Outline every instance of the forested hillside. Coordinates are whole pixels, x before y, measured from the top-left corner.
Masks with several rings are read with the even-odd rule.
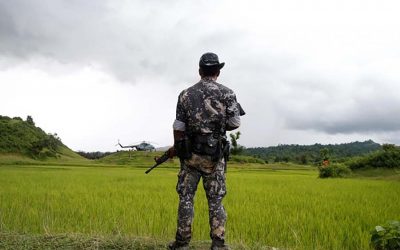
[[[308,145],[282,145],[267,147],[248,148],[244,150],[244,154],[258,157],[269,162],[293,162],[305,164],[319,163],[322,159],[321,151],[324,151],[324,154],[328,154],[328,158],[332,161],[342,161],[351,157],[364,155],[382,148],[381,145],[371,140],[362,142],[356,142],[341,144],[334,144],[324,145],[320,144]]]
[[[20,154],[34,158],[56,157],[60,154],[66,154],[75,157],[75,156],[80,157],[65,146],[61,141],[57,134],[48,134],[40,128],[36,127],[32,117],[28,116],[26,120],[24,120],[19,117],[12,118],[5,116],[0,116],[0,153],[15,153]]]

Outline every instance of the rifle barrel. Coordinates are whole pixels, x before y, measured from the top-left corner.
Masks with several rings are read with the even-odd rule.
[[[145,174],[147,174],[159,165],[161,164],[157,163],[156,164],[147,170],[146,170]]]
[[[167,150],[161,157],[157,158],[155,158],[155,160],[156,164],[152,166],[152,167],[147,170],[146,170],[145,174],[147,174],[152,170],[163,163],[169,159],[169,153]]]

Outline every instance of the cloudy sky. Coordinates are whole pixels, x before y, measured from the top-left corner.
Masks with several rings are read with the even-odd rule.
[[[248,147],[286,144],[339,143],[372,139],[380,143],[400,143],[400,14],[400,1],[341,0],[323,1],[319,0],[245,1],[222,0],[218,1],[152,0],[122,1],[92,0],[0,0],[0,115],[25,117],[31,115],[36,123],[47,132],[57,133],[66,145],[75,150],[95,151],[116,150],[117,139],[126,144],[146,140],[156,142],[161,146],[172,144],[172,124],[174,120],[177,97],[181,91],[198,81],[198,61],[202,53],[210,51],[217,53],[226,64],[218,81],[233,89],[247,114],[242,120],[240,143]]]

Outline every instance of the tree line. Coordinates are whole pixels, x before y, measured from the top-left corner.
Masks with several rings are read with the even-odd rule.
[[[381,145],[371,140],[368,140],[363,142],[355,142],[340,144],[331,144],[325,145],[321,144],[307,145],[282,145],[267,147],[263,147],[247,148],[243,149],[242,154],[260,158],[270,163],[279,162],[292,162],[302,164],[318,164],[326,158],[330,158],[330,161],[343,162],[355,156],[362,156],[375,151],[381,149]]]

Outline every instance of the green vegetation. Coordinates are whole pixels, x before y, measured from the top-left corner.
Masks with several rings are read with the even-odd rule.
[[[251,156],[239,155],[233,155],[231,156],[230,157],[230,162],[240,163],[244,164],[245,163],[255,163],[263,164],[267,163],[263,160],[262,159]]]
[[[177,196],[175,189],[178,162],[171,162],[147,175],[143,174],[154,153],[135,152],[130,158],[132,165],[106,166],[104,162],[94,166],[84,165],[79,166],[29,165],[5,166],[0,167],[0,242],[9,246],[21,244],[43,246],[62,244],[72,247],[80,244],[85,247],[94,239],[95,244],[105,247],[114,242],[116,248],[127,248],[136,244],[141,244],[139,249],[161,249],[173,238],[176,225]],[[228,213],[227,240],[236,248],[265,249],[265,246],[295,249],[369,249],[370,229],[384,221],[399,218],[400,182],[396,181],[359,179],[319,179],[315,168],[307,168],[295,170],[283,170],[271,164],[243,165],[234,165],[229,168],[227,177],[228,193],[224,203]],[[195,205],[196,216],[194,223],[194,244],[208,245],[209,241],[207,204],[204,192],[200,187],[197,194]],[[128,152],[121,152],[119,156],[108,156],[108,162],[128,157]],[[263,168],[254,168],[249,166],[258,166]]]
[[[16,155],[19,154],[37,159],[45,159],[49,157],[59,157],[63,154],[70,155],[75,154],[63,144],[57,134],[47,134],[40,128],[35,126],[35,124],[31,116],[28,116],[26,121],[23,121],[20,117],[11,118],[4,116],[0,116],[0,154],[12,154]]]
[[[152,239],[145,238],[125,237],[120,235],[114,236],[91,236],[75,234],[41,235],[20,235],[4,233],[0,233],[0,249],[55,249],[83,249],[87,250],[110,249],[129,249],[133,250],[142,249],[165,249],[165,245],[161,242],[158,242]]]
[[[365,169],[360,169],[352,170],[352,175],[350,175],[354,178],[359,178],[375,180],[378,179],[391,180],[395,180],[400,181],[400,169],[377,168],[376,168],[363,168]]]
[[[167,242],[173,239],[176,226],[177,195],[175,191],[179,160],[174,159],[163,164],[149,175],[145,175],[144,171],[154,164],[154,156],[160,156],[162,152],[132,152],[122,151],[110,154],[96,152],[81,154],[96,160],[88,160],[67,148],[56,135],[47,134],[37,126],[29,115],[26,120],[0,116],[0,249],[57,249],[61,248],[76,249],[164,249]],[[370,229],[384,221],[399,219],[400,189],[399,148],[393,145],[384,145],[381,151],[379,145],[371,141],[342,145],[314,146],[282,145],[263,152],[241,154],[237,140],[241,134],[235,134],[236,154],[232,155],[227,174],[228,194],[224,202],[228,213],[227,239],[234,249],[267,249],[271,246],[288,249],[370,249]],[[195,205],[196,215],[194,223],[194,249],[208,249],[209,242],[207,203],[203,189],[198,189]],[[320,164],[322,160],[333,160],[333,164],[319,167],[321,177],[337,177],[348,176],[349,168],[336,162],[344,162],[354,155],[362,155],[368,152],[373,152],[363,157],[352,159],[346,163],[353,169],[352,178],[338,179],[318,179],[318,168],[305,163]],[[395,232],[387,226],[376,228],[374,239],[377,249],[386,244],[393,244],[391,238]]]
[[[65,146],[58,147],[57,157],[48,157],[44,159],[32,158],[29,156],[23,155],[19,153],[0,153],[0,165],[71,165],[90,164],[91,162],[75,153]]]
[[[386,224],[387,225],[381,226],[376,226],[374,230],[370,233],[372,234],[371,241],[372,244],[376,250],[396,250],[400,249],[400,222],[398,221],[391,221]]]
[[[237,155],[242,153],[244,149],[244,147],[239,145],[237,141],[239,140],[241,133],[240,131],[235,132],[237,133],[233,133],[229,134],[230,138],[231,138],[230,141],[231,146],[230,153],[233,155]]]
[[[103,164],[111,164],[127,166],[134,167],[140,167],[147,168],[151,166],[155,163],[154,158],[161,156],[164,152],[159,152],[137,151],[120,151],[113,154],[106,156],[95,161],[96,163]],[[162,167],[169,167],[178,166],[179,161],[176,157],[162,164]]]
[[[361,157],[355,157],[350,159],[343,164],[329,164],[329,151],[326,149],[321,150],[321,156],[326,164],[321,164],[318,168],[320,172],[320,178],[335,177],[345,177],[350,175],[352,171],[351,170],[355,171],[354,176],[360,176],[367,175],[372,176],[376,178],[388,173],[392,176],[394,171],[387,171],[390,169],[400,169],[400,148],[394,145],[388,144],[382,145],[382,150],[375,151],[371,153]],[[383,171],[382,170],[374,171],[371,169],[387,169]]]
[[[291,162],[301,164],[314,164],[319,165],[322,161],[321,154],[321,150],[325,149],[328,151],[330,160],[334,162],[343,162],[354,156],[361,156],[377,150],[381,148],[381,146],[371,140],[363,142],[355,142],[342,144],[328,145],[315,144],[307,146],[305,145],[283,145],[268,147],[248,148],[244,150],[244,154],[258,157],[269,162]]]
[[[101,151],[90,152],[78,151],[76,153],[87,159],[93,159],[91,160],[98,159],[99,159],[112,154],[115,152],[99,152]]]
[[[346,177],[350,175],[351,175],[351,171],[346,165],[342,164],[329,164],[331,165],[323,166],[325,165],[319,166],[318,165],[319,173],[319,177],[322,178],[326,178],[330,177],[334,178],[341,177]]]
[[[347,163],[351,169],[356,170],[354,169],[371,168],[400,168],[400,147],[391,144],[383,145],[382,150],[377,151],[370,154],[364,157],[360,157],[352,159]]]

